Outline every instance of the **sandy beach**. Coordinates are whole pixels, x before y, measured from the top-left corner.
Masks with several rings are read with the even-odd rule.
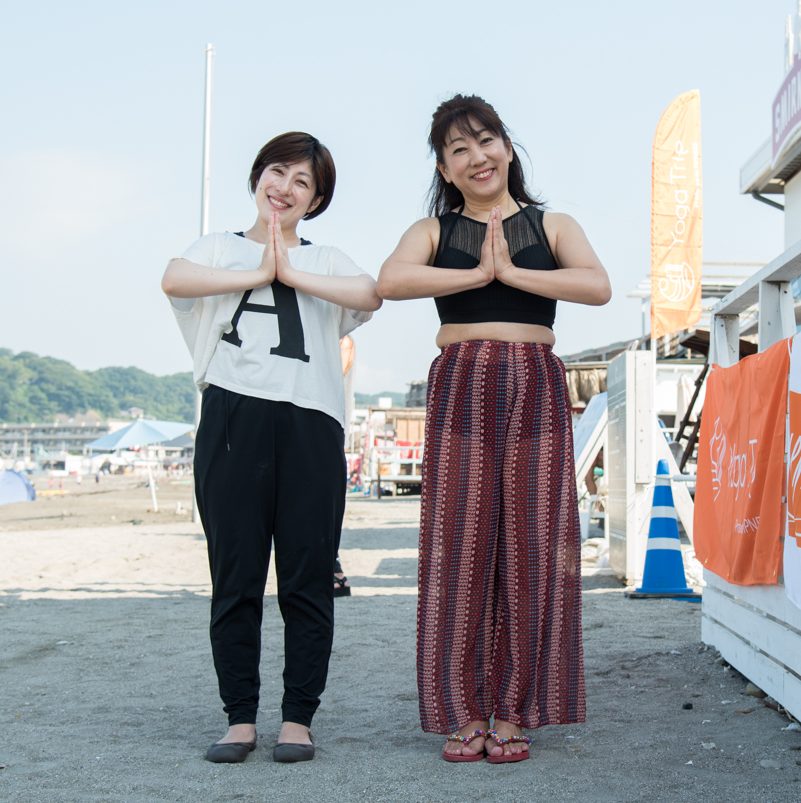
[[[266,602],[258,750],[242,765],[224,766],[203,762],[203,750],[225,730],[206,634],[210,588],[203,533],[190,519],[191,489],[187,479],[162,480],[158,489],[160,513],[151,512],[150,491],[138,480],[113,477],[77,486],[72,481],[31,503],[0,507],[0,714],[4,738],[0,750],[0,799],[12,801],[256,801],[268,800],[411,801],[494,800],[679,801],[707,798],[728,801],[789,801],[801,798],[801,733],[767,701],[747,694],[746,680],[700,643],[700,605],[670,600],[628,600],[616,579],[587,565],[584,570],[584,622],[589,721],[583,725],[543,728],[533,733],[532,760],[515,765],[451,765],[439,759],[442,738],[419,732],[414,662],[418,501],[349,499],[341,553],[355,596],[338,600],[336,634],[328,686],[313,727],[319,750],[313,763],[274,765],[269,752],[278,729],[283,645],[272,577]]]

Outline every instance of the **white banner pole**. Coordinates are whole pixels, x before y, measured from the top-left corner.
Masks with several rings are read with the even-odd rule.
[[[213,44],[207,44],[205,51],[205,86],[203,139],[200,229],[200,236],[207,234],[209,229],[210,170],[210,140],[211,118],[212,72],[214,49]],[[201,399],[201,393],[196,388],[195,395],[195,434],[200,423]],[[197,523],[201,522],[196,497],[193,493],[192,522]]]

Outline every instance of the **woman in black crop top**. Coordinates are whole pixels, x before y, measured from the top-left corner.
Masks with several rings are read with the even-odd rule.
[[[442,349],[429,373],[421,514],[418,622],[418,683],[422,729],[448,735],[441,757],[449,761],[515,762],[528,758],[529,742],[521,728],[582,722],[585,714],[580,605],[580,549],[570,410],[562,363],[552,352],[556,300],[601,306],[611,298],[608,277],[579,225],[566,214],[546,213],[526,189],[520,160],[496,111],[481,98],[457,95],[435,110],[429,139],[437,164],[431,192],[431,217],[416,222],[381,268],[378,293],[387,300],[434,297],[441,323],[436,343]]]

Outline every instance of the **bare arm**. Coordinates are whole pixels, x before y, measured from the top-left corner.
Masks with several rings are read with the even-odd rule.
[[[443,269],[429,265],[434,256],[439,229],[435,218],[426,218],[415,223],[405,232],[396,248],[383,264],[378,277],[378,293],[383,299],[397,300],[443,296],[466,290],[483,287],[493,279],[491,241],[487,238],[482,248],[480,265],[471,269]]]
[[[282,283],[304,293],[352,310],[373,311],[381,307],[382,301],[376,291],[376,281],[368,274],[349,276],[317,275],[290,267],[279,271],[279,278]]]
[[[174,298],[196,298],[244,291],[269,284],[272,279],[267,279],[265,272],[260,269],[252,270],[229,270],[204,266],[181,258],[176,258],[169,262],[162,279],[161,288],[165,294]]]
[[[611,288],[607,274],[580,225],[569,215],[558,213],[547,213],[544,218],[545,231],[555,258],[559,266],[559,270],[530,270],[514,266],[509,257],[508,247],[500,227],[495,228],[493,247],[496,258],[496,276],[501,282],[524,291],[537,294],[548,298],[592,305],[604,305],[611,299]]]
[[[376,291],[376,282],[371,276],[364,274],[349,276],[323,275],[306,272],[292,267],[280,228],[276,227],[275,233],[276,263],[276,276],[284,284],[306,294],[319,298],[350,310],[371,311],[377,310],[383,302]]]
[[[271,284],[276,274],[276,267],[274,237],[271,236],[265,246],[260,265],[256,270],[233,271],[201,265],[182,258],[173,259],[168,264],[162,279],[161,286],[164,293],[174,298],[195,298],[239,292]],[[270,231],[272,235],[276,223],[271,222]]]

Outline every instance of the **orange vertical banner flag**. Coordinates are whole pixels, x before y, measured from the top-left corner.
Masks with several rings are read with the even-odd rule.
[[[654,338],[692,327],[700,319],[701,305],[702,234],[702,193],[700,107],[700,92],[693,90],[676,97],[660,118],[654,138],[652,165],[651,252],[651,334]]]

